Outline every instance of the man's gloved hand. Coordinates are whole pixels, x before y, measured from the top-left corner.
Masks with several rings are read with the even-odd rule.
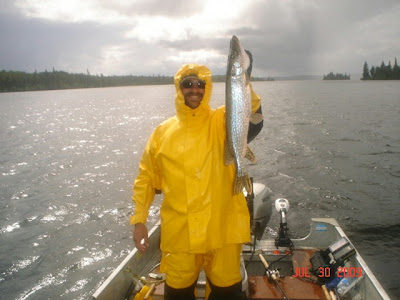
[[[248,55],[250,60],[250,64],[247,70],[247,73],[250,79],[251,76],[252,68],[253,58],[251,52],[249,50],[245,50],[245,51]]]

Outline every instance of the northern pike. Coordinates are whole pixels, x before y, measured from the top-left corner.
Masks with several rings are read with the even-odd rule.
[[[236,167],[236,172],[233,190],[234,194],[239,194],[245,188],[248,194],[252,194],[252,184],[245,165],[244,158],[248,158],[251,162],[255,162],[256,158],[252,150],[248,147],[247,140],[250,119],[252,114],[250,79],[247,71],[250,64],[250,59],[248,55],[237,37],[233,36],[230,42],[230,47],[227,66],[226,83],[226,97],[225,101],[226,109],[226,136],[227,134],[225,149],[225,164],[228,165],[234,162]]]

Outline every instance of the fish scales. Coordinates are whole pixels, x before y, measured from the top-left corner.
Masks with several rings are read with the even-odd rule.
[[[234,162],[236,169],[235,180],[233,190],[234,194],[241,193],[244,187],[250,195],[252,191],[251,179],[249,178],[244,158],[247,158],[254,162],[255,158],[253,153],[247,144],[247,139],[249,124],[251,113],[251,97],[250,82],[247,70],[250,64],[250,60],[239,40],[236,36],[232,36],[230,47],[226,78],[226,129],[227,137],[225,149],[225,164],[228,165]]]

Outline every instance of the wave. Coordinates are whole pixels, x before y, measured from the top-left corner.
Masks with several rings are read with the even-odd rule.
[[[378,236],[381,238],[386,237],[384,238],[396,237],[396,238],[400,237],[400,222],[399,224],[395,224],[379,226],[365,226],[365,227],[361,224],[356,228],[352,228],[351,230],[352,234],[356,235],[359,234],[363,235],[367,235],[371,238],[375,238]]]

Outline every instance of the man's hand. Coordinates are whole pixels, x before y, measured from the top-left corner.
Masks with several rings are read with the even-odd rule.
[[[145,253],[146,250],[149,245],[148,235],[148,231],[146,226],[142,223],[137,223],[134,225],[133,234],[133,241],[136,247],[141,253]],[[142,240],[144,240],[143,244]]]
[[[252,71],[253,58],[252,54],[249,50],[245,50],[245,51],[249,57],[250,61],[250,64],[247,70],[247,73],[250,79]]]

